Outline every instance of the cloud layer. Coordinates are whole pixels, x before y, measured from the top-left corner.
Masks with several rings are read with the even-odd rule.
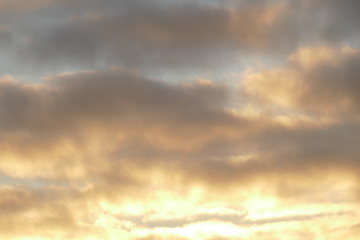
[[[83,1],[32,0],[25,3],[0,0],[0,47],[4,54],[0,58],[0,180],[0,237],[6,239],[126,239],[212,240],[227,239],[356,239],[359,234],[360,194],[359,182],[360,164],[359,83],[360,49],[358,45],[356,1],[261,1],[171,1],[165,0],[143,1]]]

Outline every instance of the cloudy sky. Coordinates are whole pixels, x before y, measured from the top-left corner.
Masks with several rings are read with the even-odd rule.
[[[26,0],[0,0],[0,238],[10,240],[186,240],[320,240],[357,239],[360,234],[360,101],[360,2],[356,0]]]

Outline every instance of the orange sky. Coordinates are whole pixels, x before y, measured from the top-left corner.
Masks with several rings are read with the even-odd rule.
[[[223,240],[227,239],[250,240],[351,240],[360,237],[360,159],[360,51],[358,27],[360,23],[359,2],[354,0],[218,0],[149,0],[38,0],[18,1],[0,0],[0,173],[0,239],[15,240]]]

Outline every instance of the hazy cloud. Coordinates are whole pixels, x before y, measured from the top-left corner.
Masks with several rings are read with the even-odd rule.
[[[232,239],[305,239],[314,240],[357,239],[360,192],[359,184],[360,162],[359,85],[359,59],[357,2],[330,0],[217,1],[123,0],[92,0],[60,1],[54,0],[0,1],[0,75],[0,238],[12,240],[27,239],[125,239],[200,239],[209,240]]]

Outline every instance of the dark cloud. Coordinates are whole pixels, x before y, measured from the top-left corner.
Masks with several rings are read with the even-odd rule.
[[[216,192],[221,189],[225,191],[266,178],[273,180],[276,186],[277,181],[288,178],[292,179],[331,174],[336,170],[340,172],[348,172],[355,176],[359,169],[358,159],[359,151],[355,141],[359,129],[357,122],[344,122],[323,126],[310,126],[290,128],[272,123],[266,119],[250,120],[232,115],[224,110],[227,99],[226,89],[215,85],[198,83],[192,83],[176,85],[149,79],[136,72],[114,69],[115,70],[85,72],[57,75],[40,84],[24,84],[10,80],[2,80],[0,93],[1,105],[0,117],[2,124],[1,143],[3,163],[2,170],[13,176],[20,175],[30,177],[90,179],[96,182],[96,189],[108,196],[111,191],[115,197],[116,192],[126,186],[138,189],[147,181],[147,176],[142,174],[145,168],[148,173],[159,171],[174,178],[172,183],[176,185],[190,186],[195,182],[203,184]],[[296,190],[292,192],[279,191],[284,196],[300,198]],[[10,163],[4,159],[11,159],[14,171],[7,167]],[[256,154],[246,160],[248,152]]]
[[[100,2],[94,1],[86,4],[80,12],[69,7],[69,11],[65,11],[66,3],[53,14],[57,17],[52,20],[47,21],[49,14],[45,11],[53,12],[52,7],[40,13],[44,17],[26,16],[20,17],[13,31],[17,32],[19,37],[27,40],[18,42],[16,49],[17,61],[25,61],[29,71],[36,66],[38,71],[42,71],[42,66],[58,71],[76,66],[80,68],[101,68],[116,65],[134,68],[160,69],[164,68],[173,69],[207,69],[215,67],[224,67],[237,58],[233,51],[261,48],[268,43],[267,36],[280,17],[282,10],[281,5],[275,3],[267,4],[262,3],[244,4],[233,9],[205,4],[187,3],[165,3],[160,1],[132,3],[128,1],[110,1]],[[42,23],[46,20],[47,24]]]
[[[30,10],[36,8],[42,7],[46,5],[52,1],[50,0],[31,0],[24,3],[25,2],[14,0],[16,1],[2,0],[0,2],[0,10],[1,12],[12,11],[10,12],[16,11],[14,12],[19,11]]]
[[[360,36],[356,30],[360,22],[360,18],[357,10],[360,6],[358,1],[354,0],[347,0],[343,1],[339,0],[331,0],[329,1],[319,0],[304,1],[307,2],[307,8],[306,8],[313,17],[313,23],[317,25],[315,28],[319,31],[320,34],[323,34],[324,40],[329,39],[327,40],[340,41],[348,38]]]
[[[203,145],[219,137],[224,139],[231,138],[232,133],[236,128],[243,129],[248,125],[247,121],[236,117],[224,111],[223,107],[227,100],[227,94],[224,88],[214,85],[206,85],[199,83],[192,83],[181,85],[173,85],[145,78],[137,73],[121,70],[111,70],[107,71],[78,73],[56,76],[39,85],[18,83],[11,80],[5,80],[1,82],[0,97],[1,101],[0,114],[2,133],[1,132],[2,149],[10,154],[17,152],[30,156],[34,155],[33,162],[38,158],[48,158],[47,163],[53,157],[60,159],[73,159],[65,151],[60,158],[50,155],[46,157],[46,149],[51,151],[64,144],[74,151],[73,146],[82,146],[88,149],[90,141],[97,145],[101,143],[97,140],[105,141],[109,148],[107,154],[114,152],[122,153],[122,147],[132,146],[132,142],[147,149],[154,151],[189,151],[201,149]],[[38,156],[37,152],[41,149],[45,151]]]
[[[1,84],[0,98],[1,102],[0,118],[2,123],[1,144],[4,159],[10,156],[19,164],[19,172],[27,176],[82,178],[86,176],[98,181],[99,187],[105,189],[113,184],[118,185],[140,186],[146,177],[135,178],[133,172],[141,172],[144,167],[150,171],[159,170],[170,173],[177,179],[177,184],[191,184],[195,181],[220,189],[236,187],[266,176],[274,180],[277,176],[305,178],[315,173],[326,174],[323,170],[323,165],[330,172],[334,169],[342,169],[356,174],[359,168],[358,159],[359,151],[355,143],[359,124],[348,122],[321,127],[308,126],[290,129],[265,119],[251,120],[233,116],[224,110],[227,99],[227,91],[220,86],[197,83],[173,85],[146,78],[138,73],[117,69],[105,71],[64,74],[50,78],[41,84],[23,84],[5,79]],[[6,160],[1,168],[11,175],[18,174],[7,168]],[[249,152],[257,153],[248,160],[240,160]]]
[[[6,53],[7,59],[20,63],[23,67],[19,69],[9,64],[4,73],[18,74],[23,73],[37,75],[60,72],[64,70],[98,69],[116,66],[145,69],[151,72],[156,71],[190,70],[197,71],[216,69],[220,70],[244,62],[251,56],[268,56],[277,58],[304,44],[341,43],[356,43],[356,28],[358,20],[355,10],[357,3],[353,1],[263,1],[227,1],[223,3],[151,1],[95,1],[42,1],[33,1],[25,6],[14,2],[14,8],[38,9],[34,11],[23,11],[15,17],[6,15],[0,21],[7,25],[15,43],[11,47],[12,51]],[[4,1],[5,7],[11,2]]]
[[[0,26],[0,46],[1,46],[5,48],[4,50],[8,47],[10,47],[13,41],[13,37],[10,31],[10,30],[5,27],[1,28]]]

